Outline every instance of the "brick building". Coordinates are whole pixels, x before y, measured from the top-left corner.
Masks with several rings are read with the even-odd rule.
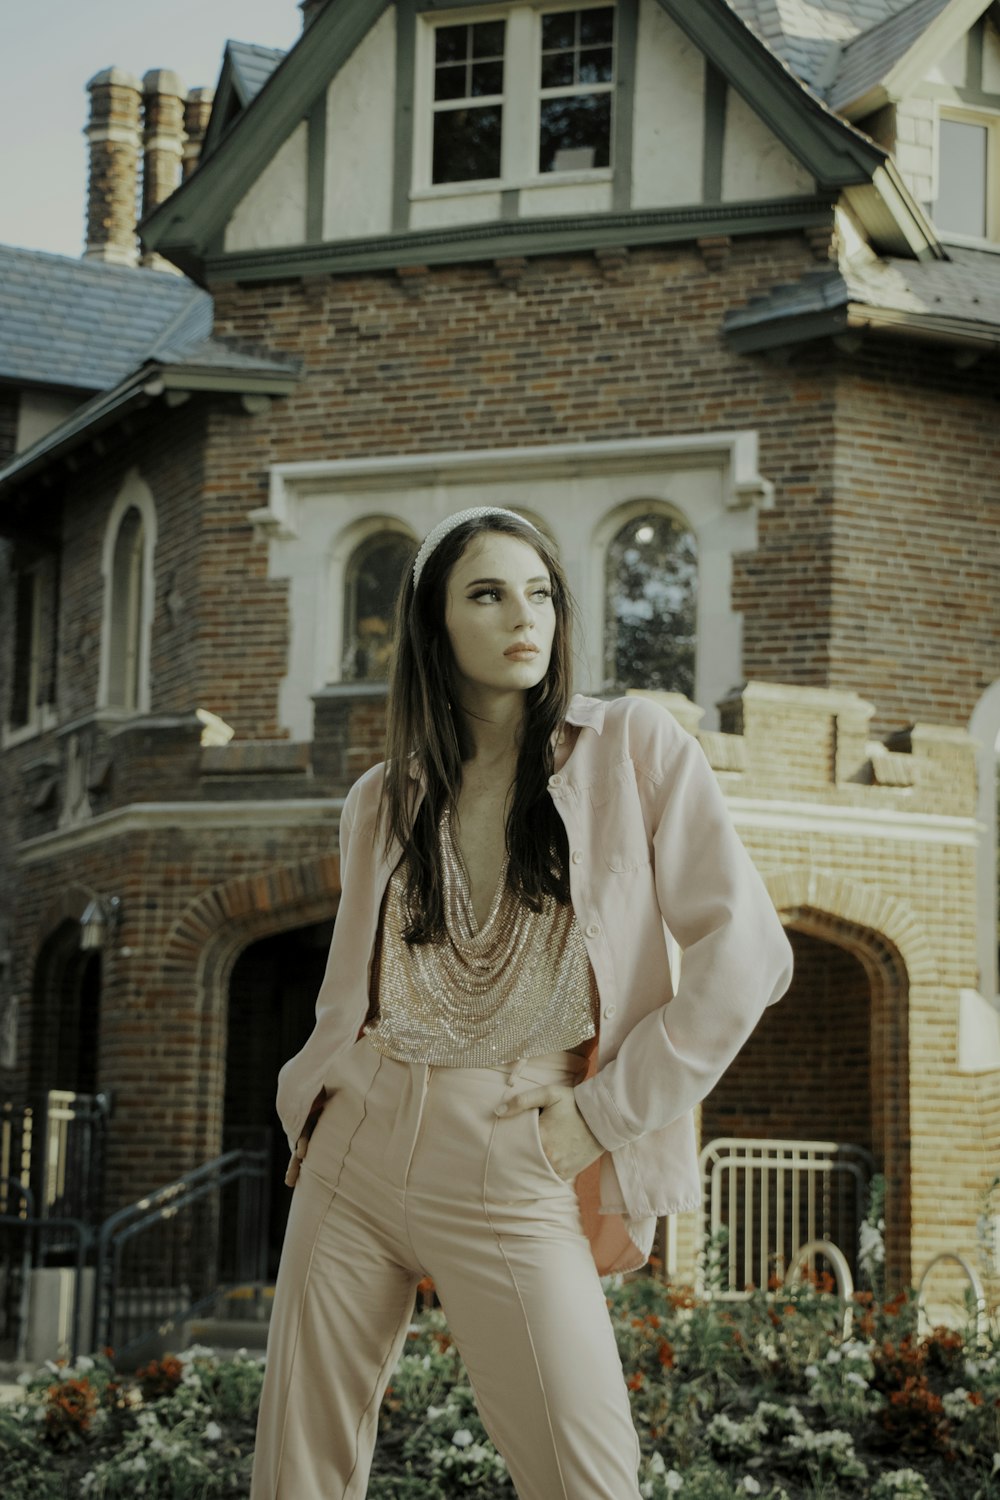
[[[3,665],[2,1095],[23,1104],[54,1088],[112,1095],[105,1209],[270,1127],[275,1068],[305,1034],[336,908],[338,799],[378,755],[390,594],[415,540],[451,509],[490,500],[525,512],[556,540],[580,605],[579,688],[656,690],[702,742],[796,946],[796,981],[702,1111],[702,1138],[843,1142],[886,1174],[890,1278],[903,1284],[947,1248],[975,1254],[976,1222],[1000,1156],[1000,1034],[997,1027],[995,757],[1000,724],[1000,35],[991,5],[929,0],[798,5],[710,0],[457,4],[449,0],[307,2],[303,37],[287,56],[230,44],[214,101],[161,71],[139,82],[113,69],[93,80],[88,253],[81,264],[38,257],[36,291],[18,296],[35,340],[29,369],[0,347],[7,462],[0,474],[0,528],[7,539]],[[149,318],[140,339],[67,391],[37,342],[55,282],[76,300],[136,295]],[[697,1226],[671,1225],[666,1253],[689,1272]],[[139,257],[131,212],[142,166],[144,217]]]

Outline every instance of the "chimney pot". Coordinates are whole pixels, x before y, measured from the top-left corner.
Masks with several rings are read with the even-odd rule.
[[[135,228],[140,139],[139,117],[141,86],[136,76],[115,66],[98,72],[86,85],[90,96],[90,116],[84,131],[89,143],[89,171],[85,259],[135,266],[137,255]]]

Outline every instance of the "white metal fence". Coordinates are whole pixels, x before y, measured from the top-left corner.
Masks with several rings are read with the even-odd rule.
[[[859,1227],[866,1213],[868,1186],[875,1166],[872,1156],[861,1147],[829,1141],[719,1138],[704,1147],[700,1159],[704,1188],[703,1252],[701,1257],[700,1290],[707,1295],[730,1300],[742,1299],[754,1288],[765,1288],[775,1280],[782,1281],[801,1248],[817,1240],[833,1241],[846,1256],[856,1282],[859,1278],[856,1257]]]

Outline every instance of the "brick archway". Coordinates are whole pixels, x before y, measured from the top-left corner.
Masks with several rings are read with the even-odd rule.
[[[851,956],[867,978],[867,1071],[870,1090],[871,1144],[887,1185],[886,1269],[892,1283],[906,1284],[910,1273],[910,1181],[909,1018],[913,991],[937,987],[939,976],[931,946],[915,914],[902,901],[873,885],[814,870],[776,874],[767,883],[788,930],[812,941],[814,959],[822,943],[829,946],[831,966],[838,965],[837,952]],[[863,1009],[853,1019],[864,1025]]]
[[[209,1159],[221,1150],[229,981],[237,957],[250,943],[298,927],[329,919],[336,914],[341,888],[339,859],[334,855],[323,855],[270,869],[260,874],[236,877],[202,893],[177,920],[165,944],[162,969],[166,994],[187,990],[192,995],[198,1018],[196,1091],[199,1102],[196,1159]]]

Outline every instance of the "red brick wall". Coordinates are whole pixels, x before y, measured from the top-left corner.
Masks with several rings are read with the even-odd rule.
[[[790,935],[795,957],[794,979],[786,998],[766,1012],[756,1032],[702,1108],[702,1138],[705,1143],[719,1136],[834,1140],[872,1149],[872,1113],[870,1063],[871,998],[869,982],[861,963],[844,949],[794,931]]]
[[[796,278],[815,263],[803,239],[774,237],[736,242],[720,268],[709,269],[693,246],[635,251],[621,268],[604,269],[589,255],[532,259],[514,281],[502,280],[490,264],[437,268],[403,282],[390,274],[216,288],[218,330],[301,356],[307,373],[300,389],[251,423],[213,422],[207,463],[217,523],[232,557],[259,586],[243,640],[265,666],[283,651],[280,590],[263,582],[263,548],[238,530],[245,505],[262,496],[269,462],[752,427],[761,432],[761,471],[775,483],[776,507],[759,515],[759,547],[735,563],[734,604],[744,615],[745,676],[792,683],[851,686],[878,702],[881,729],[895,728],[915,716],[964,723],[983,686],[1000,674],[1000,630],[987,601],[996,597],[1000,558],[996,474],[1000,472],[996,393],[979,371],[958,371],[949,357],[900,341],[850,357],[823,346],[798,352],[789,363],[731,353],[720,333],[723,314],[774,283]],[[235,640],[218,655],[220,703],[239,685],[241,727],[274,722],[273,696],[262,682],[250,682]]]

